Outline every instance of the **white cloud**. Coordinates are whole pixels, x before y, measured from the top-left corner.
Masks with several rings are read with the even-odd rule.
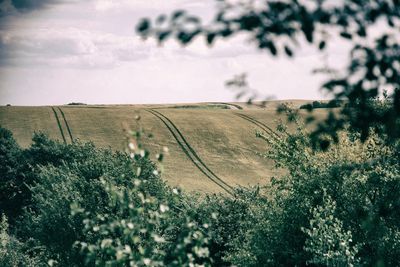
[[[91,0],[80,2],[76,0],[56,0],[59,5],[53,5],[39,16],[38,13],[31,13],[9,19],[8,24],[0,33],[0,66],[17,66],[23,68],[35,66],[63,67],[74,68],[113,68],[125,63],[154,57],[163,58],[194,58],[230,57],[240,54],[253,53],[255,49],[247,44],[240,41],[220,41],[216,47],[211,50],[205,43],[204,38],[199,38],[187,47],[183,48],[175,42],[169,41],[160,48],[154,39],[144,42],[135,36],[134,27],[138,20],[143,16],[154,17],[164,11],[185,8],[208,13],[213,10],[210,6],[213,0],[198,1],[189,0]]]
[[[95,9],[99,11],[108,11],[106,10],[121,8],[122,6],[121,2],[120,1],[106,0],[98,0],[96,1],[95,2]]]
[[[204,7],[213,2],[209,0],[197,1],[199,0],[94,0],[95,9],[99,11],[105,11],[130,8],[132,9],[163,10],[179,9],[194,8]]]
[[[50,29],[38,29],[37,31],[28,33],[15,31],[0,32],[0,44],[3,56],[1,60],[3,65],[17,65],[21,67],[26,64],[30,66],[33,64],[38,64],[59,67],[90,67],[97,68],[109,67],[117,65],[123,61],[133,61],[145,58],[149,53],[151,46],[145,46],[136,36],[120,36],[111,34],[97,33],[75,28],[62,29],[64,30]]]
[[[1,53],[0,64],[22,67],[40,66],[59,67],[94,68],[110,68],[117,67],[126,62],[131,62],[156,57],[160,59],[165,58],[165,59],[172,58],[178,60],[183,57],[192,59],[203,58],[234,57],[239,55],[256,53],[256,49],[244,41],[245,38],[237,38],[227,41],[220,41],[216,47],[211,49],[206,44],[203,38],[198,39],[190,45],[185,48],[173,41],[169,42],[161,47],[153,40],[144,41],[138,37],[133,35],[129,36],[119,35],[92,31],[76,28],[57,29],[53,28],[42,28],[34,31],[12,30],[0,31],[0,43]]]

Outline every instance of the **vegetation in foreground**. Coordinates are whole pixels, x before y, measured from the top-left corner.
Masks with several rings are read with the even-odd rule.
[[[194,196],[167,186],[160,178],[156,166],[145,151],[131,146],[130,153],[115,153],[106,149],[99,149],[88,143],[63,144],[49,139],[41,134],[35,134],[31,148],[23,149],[19,147],[8,130],[0,128],[0,158],[1,162],[0,207],[2,215],[0,226],[0,266],[231,266],[279,266],[304,265],[327,266],[399,266],[400,244],[400,197],[398,193],[400,189],[399,142],[388,142],[383,134],[371,134],[367,142],[361,142],[359,133],[350,130],[341,132],[339,142],[324,152],[312,148],[312,143],[304,127],[297,120],[298,130],[290,134],[282,123],[277,129],[277,135],[257,134],[269,145],[265,156],[274,160],[277,168],[286,168],[286,174],[276,178],[267,187],[237,188],[234,196],[220,195]]]

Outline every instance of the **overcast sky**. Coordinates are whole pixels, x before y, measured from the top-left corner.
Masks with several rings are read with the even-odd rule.
[[[178,9],[184,9],[201,16],[207,21],[212,18],[215,10],[215,0],[47,0],[34,0],[14,1],[20,5],[15,7],[10,0],[0,0],[0,105],[8,104],[19,105],[41,105],[64,104],[71,102],[81,102],[92,104],[178,103],[185,102],[234,101],[234,94],[224,87],[224,82],[236,74],[247,72],[251,86],[266,95],[272,95],[279,99],[319,99],[324,97],[318,89],[323,78],[311,74],[312,69],[322,65],[322,56],[314,48],[304,46],[295,59],[288,59],[283,56],[277,59],[272,58],[267,52],[259,52],[246,36],[238,36],[226,41],[217,41],[213,48],[209,48],[201,37],[184,49],[172,40],[159,47],[154,40],[143,41],[134,33],[135,26],[141,17],[152,17]],[[334,46],[330,60],[341,62],[346,59],[344,50]]]

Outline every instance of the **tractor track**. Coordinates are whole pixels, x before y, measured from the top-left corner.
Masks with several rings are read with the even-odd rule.
[[[68,132],[71,142],[72,143],[74,143],[74,139],[69,125],[66,119],[66,117],[63,111],[60,107],[57,107],[61,114],[61,116],[62,116]]]
[[[235,115],[241,118],[246,120],[262,129],[263,130],[274,138],[279,139],[281,138],[277,133],[268,126],[265,124],[247,115],[239,113],[236,113]]]
[[[168,129],[174,137],[178,144],[190,160],[205,176],[224,190],[229,194],[234,195],[234,189],[209,169],[186,140],[175,124],[167,117],[161,113],[155,110],[151,109],[145,109],[150,113],[162,121],[163,123]]]
[[[67,143],[66,140],[62,127],[59,117],[55,109],[53,108],[55,107],[51,107],[51,108],[53,111],[58,125],[63,141],[66,144]]]
[[[223,102],[210,102],[210,104],[221,104],[226,105],[232,107],[234,107],[234,109],[243,110],[243,109],[244,108],[239,105],[231,103]]]

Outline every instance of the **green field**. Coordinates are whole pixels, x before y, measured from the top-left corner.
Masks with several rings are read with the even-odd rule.
[[[266,148],[265,143],[254,136],[256,131],[270,131],[274,129],[278,118],[276,107],[279,101],[269,103],[264,109],[254,106],[247,106],[242,103],[211,103],[168,105],[99,105],[24,107],[0,107],[0,125],[11,130],[15,138],[21,146],[26,147],[31,143],[32,134],[36,131],[44,132],[52,138],[68,143],[78,139],[82,141],[91,141],[99,147],[110,147],[115,150],[123,150],[127,147],[126,134],[126,129],[137,130],[139,125],[135,117],[140,114],[140,125],[146,132],[154,134],[152,138],[145,138],[143,142],[146,148],[154,155],[162,150],[165,146],[169,148],[169,152],[164,161],[164,170],[163,177],[171,186],[178,186],[188,191],[205,192],[230,192],[232,187],[239,185],[243,186],[267,183],[272,177],[281,171],[273,169],[273,163],[259,156]],[[290,101],[295,108],[307,101]],[[326,111],[320,110],[316,114],[321,115]]]

